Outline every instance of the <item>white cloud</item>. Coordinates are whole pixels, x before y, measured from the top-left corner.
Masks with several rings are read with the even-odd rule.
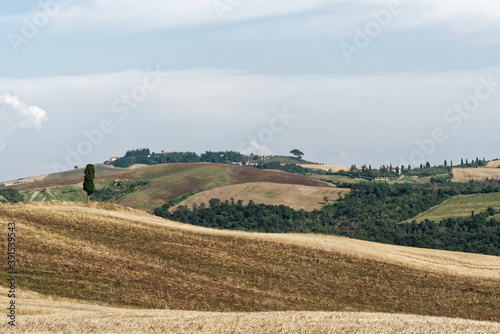
[[[43,122],[47,121],[46,111],[37,106],[30,106],[19,100],[18,96],[13,96],[9,94],[4,95],[0,95],[0,150],[6,149],[6,140],[18,130],[41,130]]]
[[[290,21],[281,25],[279,29],[288,35],[307,34],[317,34],[344,37],[353,35],[353,26],[361,26],[374,19],[372,13],[389,9],[392,0],[312,0],[305,1],[275,0],[193,0],[189,1],[159,0],[95,0],[71,1],[64,3],[60,0],[51,0],[60,2],[62,6],[50,18],[50,24],[60,33],[73,33],[75,29],[91,31],[97,29],[102,33],[120,34],[140,30],[169,29],[197,25],[223,25],[228,23],[296,15],[299,21]],[[475,0],[472,5],[470,0],[400,0],[401,10],[399,14],[393,16],[389,25],[383,31],[402,31],[426,28],[436,29],[443,38],[457,38],[465,36],[475,36],[481,33],[494,36],[480,36],[482,40],[491,40],[497,38],[500,27],[500,0]],[[30,13],[11,15],[0,15],[0,23],[9,23],[11,30],[14,24],[24,25],[26,21],[31,21],[34,14],[45,10],[37,4]],[[299,15],[305,13],[311,13],[304,17]]]
[[[244,154],[248,155],[254,153],[252,154],[261,155],[273,155],[274,153],[267,145],[261,144],[257,141],[253,141],[249,143],[247,147],[240,151],[243,155]]]
[[[457,39],[484,33],[496,35],[495,31],[500,28],[500,2],[496,0],[475,0],[473,3],[468,0],[401,0],[402,8],[400,13],[388,29],[396,31],[405,30],[428,29],[430,28],[437,31],[441,37],[448,39]],[[379,3],[388,3],[388,1],[380,0]]]
[[[71,32],[68,28],[87,29],[94,29],[111,28],[115,34],[117,31],[126,32],[138,30],[173,28],[185,26],[209,24],[219,24],[295,14],[317,9],[324,5],[343,2],[347,0],[315,0],[301,1],[279,0],[270,1],[264,0],[193,0],[187,1],[161,0],[95,0],[73,1],[51,0],[60,2],[55,15],[51,15],[51,25],[67,28],[63,32]],[[29,22],[34,13],[46,11],[38,4],[29,13],[12,15],[0,15],[0,22],[9,23],[23,23],[27,18]]]
[[[163,83],[135,108],[129,108],[130,114],[126,119],[120,119],[122,113],[114,110],[113,101],[130,92],[141,82],[148,72],[131,71],[96,75],[15,79],[0,78],[0,91],[8,89],[45,105],[51,110],[51,121],[46,133],[39,137],[44,147],[50,147],[55,156],[53,160],[65,161],[67,144],[73,147],[88,138],[81,132],[98,128],[101,120],[109,118],[117,129],[103,137],[99,148],[104,156],[89,156],[90,162],[100,161],[134,147],[158,146],[150,149],[165,149],[166,142],[174,150],[204,151],[210,149],[240,149],[243,141],[244,153],[267,154],[286,154],[294,147],[317,154],[319,162],[366,163],[372,157],[379,157],[382,163],[396,162],[397,156],[405,156],[414,149],[416,140],[423,141],[437,127],[443,128],[452,139],[452,133],[476,140],[484,135],[481,127],[473,128],[474,122],[494,123],[500,121],[496,108],[500,101],[500,68],[489,68],[481,71],[373,74],[362,76],[337,76],[331,75],[278,77],[250,75],[240,71],[223,71],[208,69],[184,71],[162,72]],[[466,119],[458,130],[454,130],[455,121],[443,120],[445,112],[474,93],[481,77],[488,78],[490,74],[494,75],[494,94]],[[276,120],[275,110],[284,107],[294,116],[293,121]],[[456,150],[454,139],[440,146],[445,152],[438,155],[451,156]],[[259,139],[260,129],[276,130],[271,140],[266,135]],[[31,128],[35,129],[37,122],[31,121]],[[120,109],[126,105],[120,102]]]

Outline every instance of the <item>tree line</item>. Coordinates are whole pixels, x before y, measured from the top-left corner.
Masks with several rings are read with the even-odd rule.
[[[200,155],[193,152],[187,152],[151,153],[149,149],[138,149],[125,152],[125,156],[110,163],[115,167],[126,168],[136,164],[141,164],[152,165],[168,163],[193,163],[202,162],[228,164],[240,164],[266,169],[271,169],[292,170],[292,165],[295,166],[299,163],[315,164],[308,161],[302,160],[303,152],[296,150],[290,151],[295,157],[278,156],[274,156],[244,155],[238,152],[232,151],[207,151]],[[307,171],[296,166],[293,173],[305,174]],[[285,167],[282,165],[288,165]]]
[[[342,199],[311,212],[299,211],[283,205],[278,206],[257,204],[251,201],[246,205],[240,200],[222,201],[218,199],[211,199],[208,205],[180,206],[171,214],[169,203],[153,211],[158,216],[195,225],[216,228],[275,233],[316,233],[336,235],[371,241],[398,245],[479,253],[493,255],[500,255],[500,224],[498,220],[491,217],[499,212],[492,208],[467,218],[450,218],[438,223],[427,221],[422,222],[400,223],[410,219],[453,196],[460,194],[500,191],[500,187],[496,187],[477,184],[461,184],[454,186],[419,185],[362,182],[350,185],[352,191]]]

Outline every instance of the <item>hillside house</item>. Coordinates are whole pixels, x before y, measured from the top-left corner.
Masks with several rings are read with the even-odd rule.
[[[109,160],[105,161],[104,164],[108,164],[113,162],[121,158],[119,157],[113,157],[109,158]]]

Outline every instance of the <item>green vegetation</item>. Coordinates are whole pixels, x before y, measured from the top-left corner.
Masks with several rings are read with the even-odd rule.
[[[5,187],[1,187],[0,190],[0,203],[4,203],[9,202],[14,203],[21,202],[25,201],[23,195],[19,193],[20,192],[16,190],[11,188]]]
[[[111,164],[117,167],[121,167],[123,168],[128,167],[134,164],[141,164],[152,165],[168,163],[192,163],[199,162],[222,163],[230,164],[230,163],[242,161],[242,156],[240,153],[231,151],[215,152],[208,151],[200,156],[192,152],[153,153],[149,154],[149,149],[141,149],[129,151],[125,154],[125,157],[116,160]]]
[[[94,183],[95,173],[95,169],[93,164],[88,164],[85,169],[84,174],[83,190],[87,193],[87,201],[89,201],[90,196],[93,194],[95,186]]]
[[[296,158],[296,159],[301,160],[304,154],[303,152],[297,149],[294,149],[289,152]]]
[[[171,215],[168,204],[154,210],[155,215],[191,224],[209,227],[265,232],[287,232],[332,234],[365,240],[406,246],[472,252],[493,255],[500,255],[500,222],[493,219],[486,219],[499,213],[493,208],[486,214],[478,214],[469,219],[442,222],[438,224],[427,221],[421,224],[415,222],[400,224],[400,222],[412,218],[425,211],[460,193],[478,193],[491,191],[500,192],[500,184],[494,188],[490,183],[453,184],[453,186],[441,187],[425,185],[396,184],[392,185],[382,182],[364,182],[355,184],[347,184],[353,190],[342,199],[313,212],[297,211],[285,206],[276,206],[250,203],[245,207],[241,201],[222,202],[217,199],[211,199],[209,207],[195,205],[191,208],[179,206]]]
[[[121,198],[131,193],[136,192],[146,186],[151,182],[147,181],[137,181],[120,180],[116,181],[112,181],[107,185],[101,189],[96,189],[92,195],[91,195],[90,199],[94,201],[109,202],[116,202]]]
[[[150,149],[139,149],[126,152],[125,156],[114,161],[111,164],[116,167],[126,168],[136,164],[141,164],[152,165],[168,163],[192,163],[203,162],[229,164],[238,164],[254,166],[270,163],[291,164],[315,164],[313,162],[302,160],[302,154],[295,157],[275,156],[260,156],[251,154],[247,156],[235,151],[223,151],[217,152],[207,151],[199,156],[193,152],[150,153]]]
[[[451,173],[452,167],[439,166],[437,167],[433,167],[414,169],[405,169],[404,171],[404,175],[407,176],[430,177],[429,176],[447,175]]]
[[[126,158],[129,157],[146,156],[150,155],[151,153],[149,149],[145,148],[142,149],[132,150],[126,152],[125,156]]]
[[[283,164],[279,162],[267,162],[269,163],[265,163],[259,164],[254,167],[261,169],[268,169],[281,170],[290,173],[296,174],[305,175],[308,173],[313,172],[309,169],[307,169],[295,164]],[[319,171],[320,173],[323,171]]]

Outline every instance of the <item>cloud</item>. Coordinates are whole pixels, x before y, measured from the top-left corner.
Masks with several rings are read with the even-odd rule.
[[[354,26],[364,27],[367,22],[374,20],[373,13],[388,10],[394,0],[316,0],[300,1],[278,0],[269,1],[265,0],[193,0],[189,1],[157,0],[88,0],[76,1],[50,0],[61,4],[49,16],[52,30],[64,34],[74,34],[75,30],[92,32],[97,29],[100,34],[126,34],[131,32],[170,29],[200,25],[219,26],[239,22],[293,16],[293,19],[280,21],[278,31],[288,35],[326,35],[342,38],[352,35]],[[500,2],[496,0],[475,0],[472,7],[469,0],[395,0],[401,4],[401,10],[397,15],[393,15],[388,26],[383,28],[385,32],[411,31],[432,28],[443,38],[454,39],[469,36],[469,41],[476,43],[498,40],[500,28]],[[25,25],[26,21],[33,22],[35,13],[48,12],[38,3],[28,14],[0,15],[0,23],[8,24],[10,29]],[[19,29],[13,32],[20,33]]]
[[[273,155],[274,153],[267,145],[261,144],[257,141],[253,141],[249,143],[247,147],[241,150],[241,153],[244,154],[248,155],[254,153],[252,154],[261,155]]]
[[[46,111],[37,106],[30,106],[19,100],[18,96],[13,96],[9,94],[4,95],[0,95],[0,150],[6,149],[6,140],[17,131],[22,130],[42,130],[42,124],[48,120],[47,118]]]
[[[123,31],[151,29],[174,28],[182,26],[209,24],[220,24],[224,22],[249,20],[283,16],[307,11],[318,8],[326,4],[346,1],[344,0],[316,0],[300,1],[276,0],[272,1],[260,0],[247,1],[241,0],[201,0],[181,1],[165,0],[167,1],[149,0],[93,0],[69,2],[58,0],[52,0],[60,3],[61,10],[54,15],[56,23],[71,27],[82,28],[86,29],[107,27],[115,30],[118,26]],[[30,17],[36,12],[44,11],[43,7],[36,5],[31,12],[25,15],[18,14],[0,16],[0,22],[21,22],[26,16]]]
[[[479,33],[483,31],[491,31],[493,29],[497,29],[500,22],[500,2],[493,0],[478,0],[474,1],[474,7],[468,0],[417,0],[410,1],[404,5],[402,15],[404,19],[400,20],[396,25],[399,29],[410,30],[433,27],[443,29],[444,32],[443,37],[452,38],[456,38]]]
[[[500,115],[495,111],[500,102],[500,67],[472,71],[437,72],[382,73],[356,76],[319,75],[311,76],[286,76],[254,75],[240,71],[204,69],[161,72],[162,83],[134,108],[127,108],[121,101],[117,106],[113,102],[125,95],[130,95],[149,73],[145,71],[130,71],[95,75],[27,78],[20,79],[0,78],[0,91],[11,90],[21,96],[27,96],[50,109],[51,122],[37,140],[39,147],[50,147],[43,155],[52,154],[50,160],[36,163],[55,161],[67,164],[68,147],[76,151],[80,142],[99,141],[81,163],[95,163],[137,147],[148,147],[155,151],[163,149],[202,152],[206,150],[242,149],[244,153],[265,154],[286,154],[293,148],[299,148],[309,156],[317,155],[317,161],[335,164],[397,164],[399,156],[407,157],[416,147],[416,141],[426,141],[436,128],[442,128],[451,139],[438,146],[435,157],[441,161],[441,157],[455,160],[456,148],[461,140],[467,140],[479,147],[481,151],[463,151],[464,156],[480,155],[488,157],[497,156],[494,145],[481,146],[484,139],[485,127],[500,122]],[[493,74],[491,88],[495,92],[465,119],[447,112],[473,95],[480,81],[488,81]],[[87,134],[99,128],[101,121],[108,118],[115,127],[113,133],[105,134],[98,140]],[[293,120],[277,116],[275,110],[284,108],[294,116]],[[32,149],[34,144],[23,135],[19,144]],[[25,159],[11,149],[12,160]],[[129,116],[122,119],[122,109],[129,110]],[[452,128],[459,120],[463,123],[459,129]]]

